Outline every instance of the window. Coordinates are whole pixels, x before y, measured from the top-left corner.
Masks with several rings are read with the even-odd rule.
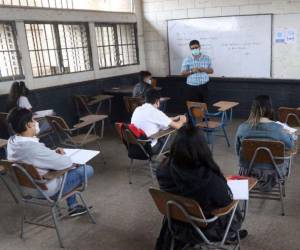
[[[99,66],[101,68],[107,68],[138,64],[139,62],[137,43],[137,33],[136,24],[96,24],[95,28],[96,34],[96,42],[98,50]]]
[[[0,0],[0,5],[9,6],[31,7],[44,8],[74,9],[93,10],[104,11],[127,12],[133,12],[133,0],[88,0],[90,1],[84,0]]]
[[[92,65],[90,51],[89,36],[87,24],[64,24],[42,23],[26,23],[25,26],[29,51],[32,67],[33,76],[36,77],[47,76],[92,70]]]
[[[13,24],[14,23],[6,22],[0,22],[0,81],[16,79],[17,78],[22,78],[22,72],[20,64],[19,55],[17,46],[16,41],[16,35],[15,28]]]

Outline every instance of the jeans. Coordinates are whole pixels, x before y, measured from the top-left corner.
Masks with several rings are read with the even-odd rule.
[[[84,175],[84,166],[81,166],[77,168],[69,171],[66,179],[63,191],[63,195],[68,193],[75,189],[77,187],[81,185],[84,181],[85,176]],[[76,199],[76,195],[75,194],[67,198],[67,204],[69,208],[73,208],[78,204]],[[91,178],[89,177],[93,176],[94,171],[92,166],[86,165],[86,172],[87,178]],[[58,196],[58,194],[55,195]]]

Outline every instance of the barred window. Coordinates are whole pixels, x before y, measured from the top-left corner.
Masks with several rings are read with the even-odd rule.
[[[0,81],[10,80],[18,78],[18,79],[23,78],[22,70],[21,67],[20,63],[19,54],[16,41],[16,36],[15,27],[13,23],[7,22],[0,22]]]
[[[139,60],[137,42],[137,33],[136,24],[95,24],[96,37],[96,41],[98,52],[99,65],[100,69],[107,68],[118,67],[122,66],[139,64]]]
[[[36,77],[46,76],[79,72],[92,70],[92,65],[90,51],[89,36],[87,24],[66,24],[44,23],[26,23],[25,26],[28,46],[32,67],[33,76]]]
[[[72,9],[95,10],[107,11],[126,12],[133,12],[134,8],[133,7],[133,0],[88,0],[90,1],[84,0],[0,0],[0,5],[9,6],[29,7],[46,8]]]

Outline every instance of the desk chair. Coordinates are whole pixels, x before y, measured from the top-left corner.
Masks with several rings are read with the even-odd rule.
[[[128,113],[128,114],[132,115],[132,114],[137,107],[142,105],[146,102],[145,101],[143,98],[139,97],[134,97],[124,96],[123,98],[126,110]]]
[[[74,95],[73,98],[75,104],[76,110],[78,117],[80,117],[88,115],[99,114],[102,104],[104,101],[108,101],[109,103],[109,112],[107,113],[111,114],[111,98],[113,98],[113,96],[109,95],[99,95],[92,97],[84,95]],[[95,112],[92,111],[90,107],[96,105],[94,104],[98,104],[98,105]]]
[[[191,225],[199,237],[199,246],[197,243],[197,249],[208,249],[227,249],[225,246],[225,242],[237,208],[238,201],[234,201],[226,207],[216,210],[212,212],[213,217],[208,219],[205,216],[198,202],[194,200],[180,196],[176,195],[152,188],[150,188],[149,191],[160,213],[166,217],[168,223],[168,227],[172,235],[172,240],[171,249],[174,250],[174,243],[176,238],[176,234],[173,230],[173,220],[175,220],[187,223]],[[230,218],[228,223],[223,237],[220,242],[213,242],[208,239],[202,230],[206,228],[211,225],[220,217],[231,214]],[[239,236],[233,244],[235,248],[239,247]],[[189,247],[189,242],[186,242],[186,247]],[[194,248],[183,248],[186,249],[196,249]]]
[[[278,110],[278,117],[280,122],[285,123],[291,127],[300,127],[300,109],[296,108],[280,107]]]
[[[2,182],[5,186],[13,198],[16,203],[18,203],[18,200],[15,194],[8,183],[5,178],[6,178],[7,175],[8,177],[10,166],[10,164],[8,162],[4,161],[0,161],[0,178]]]
[[[93,115],[91,116],[87,116],[84,121],[74,125],[73,128],[70,128],[63,118],[58,116],[46,116],[49,123],[53,128],[56,133],[60,145],[69,147],[74,148],[85,148],[89,143],[96,142],[101,152],[101,147],[100,142],[103,137],[104,133],[104,121],[107,117],[107,115]],[[97,134],[96,129],[96,123],[101,121],[101,130],[100,135]],[[80,133],[80,129],[88,129],[87,133]],[[105,165],[106,163],[104,157],[102,152],[101,156]]]
[[[14,175],[16,184],[21,196],[22,213],[21,228],[21,232],[20,236],[23,240],[24,236],[24,228],[25,224],[31,224],[33,225],[54,228],[56,231],[60,247],[64,247],[60,232],[59,226],[59,222],[63,217],[60,212],[61,207],[60,206],[61,202],[65,200],[69,197],[73,195],[78,195],[81,201],[87,210],[87,213],[92,223],[96,223],[92,215],[91,214],[88,206],[84,200],[81,193],[84,191],[87,185],[87,181],[86,172],[84,181],[82,185],[76,188],[69,193],[63,195],[63,190],[68,173],[69,169],[58,171],[52,171],[43,176],[39,174],[35,167],[28,165],[17,163],[10,163],[10,167]],[[48,216],[49,219],[49,213],[43,215],[35,218],[35,220],[31,220],[27,219],[26,212],[26,208],[29,207],[32,209],[32,206],[47,207],[50,209],[50,214],[53,221],[53,225],[45,224],[45,220]],[[46,192],[48,189],[46,185],[47,181],[53,180],[61,176],[62,180],[59,190],[59,194],[57,198],[48,196]],[[35,190],[39,196],[34,196],[26,194],[22,188],[23,187],[30,188]]]
[[[115,123],[115,126],[119,136],[122,142],[125,146],[127,150],[128,156],[130,159],[130,164],[128,170],[129,184],[132,184],[132,176],[133,164],[134,160],[141,160],[148,161],[148,165],[150,169],[150,172],[152,179],[153,184],[155,181],[155,176],[154,174],[155,170],[153,164],[154,162],[152,158],[152,151],[150,143],[151,141],[152,140],[148,139],[143,140],[139,139],[133,134],[125,123]]]
[[[228,147],[230,147],[230,145],[226,130],[226,124],[223,118],[223,112],[219,112],[213,113],[208,112],[207,105],[206,103],[201,103],[197,102],[187,101],[186,104],[191,118],[193,119],[193,123],[197,126],[201,128],[207,135],[208,142],[211,146],[211,150],[213,151],[214,139],[214,134],[220,130],[220,128],[223,132],[223,136],[225,137]],[[211,120],[215,118],[216,120]]]
[[[251,198],[278,200],[281,202],[281,210],[283,217],[285,214],[284,207],[285,187],[286,181],[286,177],[281,174],[279,170],[280,166],[279,165],[284,163],[284,160],[291,160],[291,156],[285,156],[285,146],[282,142],[278,141],[257,140],[251,139],[245,139],[242,143],[241,153],[241,158],[245,161],[249,163],[248,168],[240,168],[240,175],[248,176],[251,177],[251,170],[255,167],[254,165],[263,163],[272,165],[273,169],[277,176],[278,180],[277,186],[273,187],[272,192],[262,192],[255,187],[250,193]]]

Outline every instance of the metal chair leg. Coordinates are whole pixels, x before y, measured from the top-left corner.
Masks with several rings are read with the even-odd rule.
[[[130,165],[128,169],[128,172],[129,184],[132,184],[132,175],[133,161],[135,160],[131,159],[130,160]]]
[[[6,186],[7,189],[10,193],[16,203],[18,204],[19,202],[14,193],[7,182],[6,181],[4,177],[0,174],[0,178],[5,186]]]
[[[96,225],[96,222],[90,211],[89,207],[88,206],[80,193],[77,193],[80,198],[81,201],[87,210],[88,215],[89,215],[90,219],[94,225],[95,223]]]
[[[24,239],[24,230],[25,216],[25,210],[24,212],[25,209],[23,205],[22,206],[21,224],[21,228],[20,237],[22,239]]]
[[[225,138],[227,143],[227,146],[230,147],[229,139],[225,128],[223,125],[222,128],[224,135]]]
[[[155,182],[155,177],[152,166],[152,161],[149,161],[150,173],[151,173],[152,183],[154,186]]]
[[[282,212],[282,216],[286,215],[285,214],[284,205],[284,201],[283,198],[284,200],[283,195],[283,184],[281,183],[279,183],[280,193],[281,208]]]
[[[63,248],[64,248],[62,240],[60,234],[59,226],[56,214],[56,206],[53,206],[51,209],[52,218],[54,223],[55,228],[57,235],[60,247]]]
[[[101,157],[104,165],[106,165],[106,162],[104,156],[102,151],[101,153],[101,147],[100,142],[97,142],[100,153],[100,157]]]

